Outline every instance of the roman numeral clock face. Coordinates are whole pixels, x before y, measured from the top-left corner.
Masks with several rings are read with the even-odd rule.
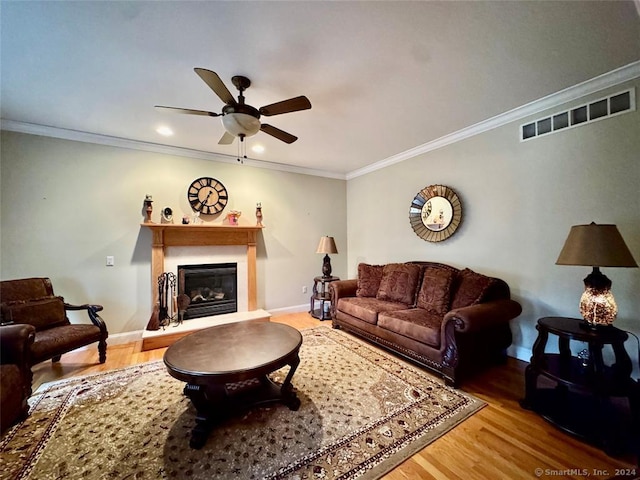
[[[194,210],[206,214],[216,214],[221,212],[226,206],[228,199],[228,194],[226,189],[222,183],[215,179],[210,177],[201,177],[192,182],[187,193],[189,202]]]

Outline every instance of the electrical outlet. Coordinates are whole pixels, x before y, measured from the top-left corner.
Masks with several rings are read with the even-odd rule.
[[[305,294],[306,294],[308,290],[307,291],[307,286],[302,286],[302,293]]]
[[[106,266],[113,266],[115,265],[115,261],[114,256],[107,256],[106,259]]]

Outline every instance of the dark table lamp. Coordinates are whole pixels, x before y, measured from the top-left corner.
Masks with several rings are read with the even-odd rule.
[[[329,253],[334,254],[338,253],[336,245],[333,237],[323,236],[320,240],[316,253],[324,253],[325,255],[322,268],[323,276],[326,278],[331,276],[332,269],[330,261]]]
[[[638,267],[632,255],[615,225],[598,225],[593,222],[588,225],[580,225],[572,226],[563,248],[556,262],[557,265],[593,266],[593,270],[584,280],[585,290],[581,297],[579,306],[581,314],[589,326],[604,326],[611,325],[617,316],[617,306],[611,291],[612,281],[601,273],[599,267]]]

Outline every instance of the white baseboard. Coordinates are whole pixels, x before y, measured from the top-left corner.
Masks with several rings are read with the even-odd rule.
[[[107,345],[119,345],[124,344],[131,343],[142,340],[144,330],[139,330],[137,331],[125,332],[114,334],[110,334],[107,340]]]
[[[507,350],[507,355],[514,358],[524,361],[528,363],[531,359],[532,353],[531,349],[525,347],[515,346],[511,345]]]
[[[270,309],[269,311],[272,315],[277,314],[295,313],[304,312],[309,312],[309,304],[307,303],[305,304],[299,305],[280,308]]]

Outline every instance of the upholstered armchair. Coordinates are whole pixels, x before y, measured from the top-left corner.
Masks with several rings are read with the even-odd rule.
[[[28,412],[27,400],[31,394],[31,385],[32,377],[29,358],[30,349],[35,337],[35,327],[25,324],[15,324],[17,325],[0,326],[0,432],[3,432],[12,425],[27,416]]]
[[[66,303],[62,297],[55,296],[50,279],[45,277],[0,281],[0,311],[2,324],[29,324],[35,327],[35,338],[30,350],[30,364],[34,365],[48,359],[56,362],[60,360],[62,354],[98,341],[99,362],[103,364],[106,360],[106,341],[108,333],[105,323],[98,313],[104,308],[99,305],[73,305]],[[82,310],[87,312],[91,324],[72,324],[67,317],[67,311]]]

